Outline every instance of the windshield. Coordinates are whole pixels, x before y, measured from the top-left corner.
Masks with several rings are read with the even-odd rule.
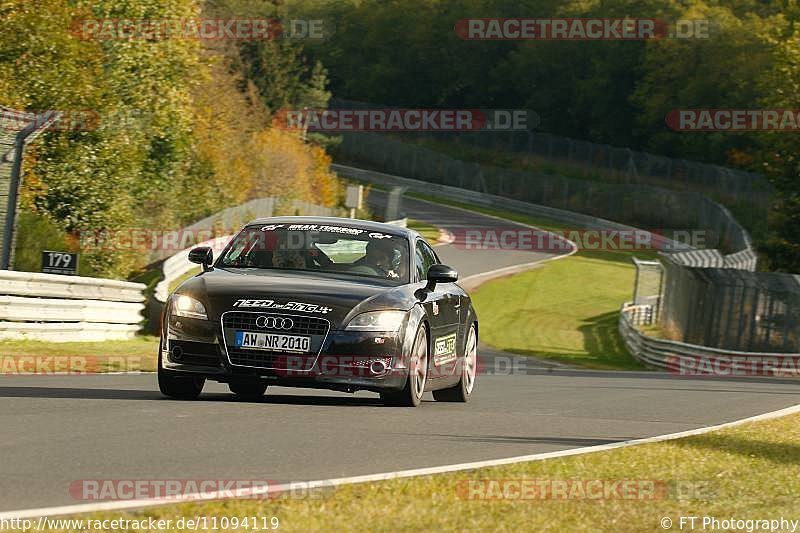
[[[247,227],[234,237],[218,263],[219,267],[294,270],[345,274],[354,276],[392,280],[400,284],[409,283],[408,242],[401,236],[340,225],[298,224],[271,224]]]

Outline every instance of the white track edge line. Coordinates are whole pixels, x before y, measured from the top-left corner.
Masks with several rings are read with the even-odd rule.
[[[615,443],[506,458],[390,472],[306,482],[306,486],[315,487],[329,487],[431,475],[535,461],[601,452],[638,445],[662,442],[699,435],[748,423],[772,419],[793,414],[800,413],[800,403],[793,406],[770,412],[716,425],[657,436],[630,440]],[[245,498],[264,494],[264,489],[241,489],[235,497],[227,494],[222,496],[217,493],[198,493],[168,498],[130,500],[83,504],[0,512],[0,520],[35,518],[43,516],[50,517],[102,511],[127,510],[184,503],[196,503],[211,500]],[[269,487],[269,492],[278,494],[298,486],[296,482],[277,485]]]
[[[495,466],[596,452],[634,445],[673,439],[699,434],[756,420],[778,417],[800,411],[800,404],[793,407],[731,422],[684,432],[595,446],[492,460],[365,475],[308,482],[310,486],[336,486],[444,473]],[[0,520],[16,518],[20,519],[44,516],[58,516],[102,511],[125,510],[217,499],[214,493],[203,493],[170,498],[130,500],[83,504],[0,512]],[[572,249],[569,253],[556,255],[528,263],[506,267],[470,276],[459,281],[463,282],[483,276],[489,276],[511,270],[521,272],[547,262],[571,256],[578,251],[577,244],[564,237],[548,232],[572,244]],[[542,231],[548,231],[531,225],[496,216],[418,198],[413,199],[513,223]],[[259,492],[245,489],[240,491],[239,497],[243,498],[255,495]],[[291,484],[282,484],[269,489],[280,492],[291,489]]]

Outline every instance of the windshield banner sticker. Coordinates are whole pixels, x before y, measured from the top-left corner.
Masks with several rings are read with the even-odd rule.
[[[284,229],[288,231],[313,231],[324,232],[357,236],[367,233],[370,238],[375,239],[381,239],[392,238],[392,235],[376,232],[370,232],[367,230],[349,227],[312,224],[293,224],[289,225],[283,224],[273,224],[260,227],[262,231],[274,231],[278,229]]]

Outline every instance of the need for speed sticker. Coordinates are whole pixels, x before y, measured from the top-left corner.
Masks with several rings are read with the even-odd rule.
[[[318,305],[291,301],[284,304],[280,304],[271,299],[240,299],[233,303],[233,307],[242,308],[255,308],[278,309],[288,311],[294,311],[308,313],[315,313],[326,314],[334,309]]]
[[[434,339],[433,357],[434,365],[439,366],[455,361],[456,357],[456,333]]]

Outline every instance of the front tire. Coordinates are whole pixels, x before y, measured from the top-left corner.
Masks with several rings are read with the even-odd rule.
[[[181,400],[195,400],[201,393],[205,382],[205,378],[197,377],[180,377],[169,374],[159,368],[158,375],[159,388],[162,394],[168,397]]]
[[[257,380],[249,380],[245,381],[234,381],[229,383],[229,390],[242,400],[251,401],[257,401],[262,399],[267,389],[267,384]]]
[[[195,400],[201,393],[205,383],[205,378],[190,376],[177,376],[167,371],[162,368],[162,360],[161,349],[159,349],[158,366],[157,372],[159,388],[163,395],[174,399],[185,400]]]
[[[381,399],[386,405],[416,407],[420,405],[427,379],[428,361],[428,341],[427,332],[424,324],[420,324],[418,328],[412,350],[412,356],[409,362],[409,374],[405,386],[401,391],[394,393],[381,393]]]
[[[461,365],[462,369],[461,377],[459,381],[455,386],[445,389],[437,390],[432,393],[435,400],[443,402],[457,402],[464,403],[468,401],[474,388],[475,380],[477,373],[477,336],[474,323],[470,328],[465,349],[464,358]]]

